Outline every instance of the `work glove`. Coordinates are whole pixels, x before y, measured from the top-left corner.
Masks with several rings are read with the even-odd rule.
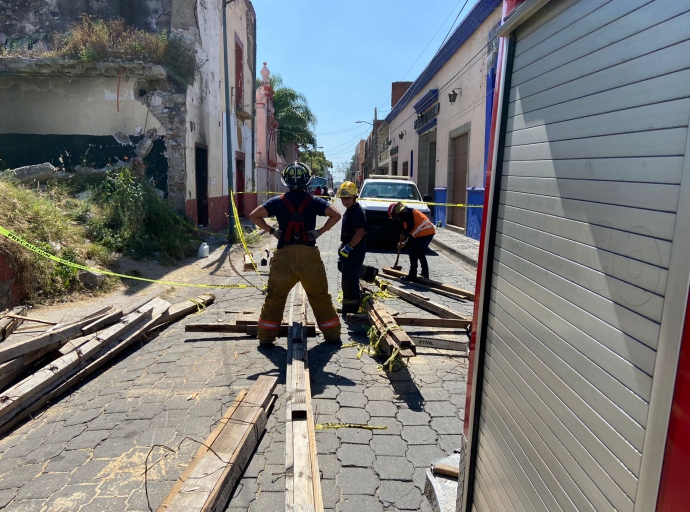
[[[310,230],[307,232],[308,238],[310,241],[314,241],[321,236],[321,232],[318,230]]]
[[[279,240],[282,239],[283,233],[279,228],[272,227],[270,232],[269,233],[277,239]]]
[[[353,249],[351,246],[346,244],[340,249],[339,254],[340,256],[344,258],[348,258]]]

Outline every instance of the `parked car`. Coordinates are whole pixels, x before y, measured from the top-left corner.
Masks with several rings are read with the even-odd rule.
[[[430,217],[430,210],[424,202],[420,193],[415,183],[403,177],[397,176],[388,177],[378,176],[364,181],[360,192],[358,201],[365,213],[366,225],[366,236],[367,242],[397,242],[402,229],[402,222],[389,219],[387,211],[390,204],[395,202],[402,201],[408,206],[418,210]]]

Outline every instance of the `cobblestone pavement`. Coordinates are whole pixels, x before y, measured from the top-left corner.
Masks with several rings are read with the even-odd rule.
[[[234,319],[231,312],[259,308],[264,298],[256,289],[218,291],[216,303],[201,313],[170,326],[144,346],[131,351],[57,403],[0,440],[0,507],[8,511],[146,511],[159,505],[210,430],[240,390],[249,388],[260,374],[279,375],[278,400],[268,422],[267,429],[228,506],[227,511],[284,511],[285,414],[284,377],[286,354],[284,341],[269,349],[258,349],[256,341],[246,336],[184,333],[184,323]],[[420,348],[407,369],[388,375],[376,369],[379,363],[366,355],[357,360],[357,349],[325,345],[321,337],[310,340],[309,361],[317,422],[354,422],[388,427],[377,431],[347,429],[316,431],[325,509],[346,512],[429,510],[422,493],[427,466],[459,446],[465,398],[467,361],[456,353]],[[438,253],[430,257],[432,278],[471,288],[475,277]],[[338,292],[337,251],[339,226],[319,240],[334,299]],[[391,251],[369,253],[366,263],[378,266],[391,266],[395,258]],[[406,303],[393,299],[386,303],[403,314],[429,315]],[[436,294],[432,299],[471,314],[471,306]],[[343,333],[343,341],[366,341],[362,328]],[[148,490],[148,501],[144,484],[145,463],[149,451]],[[171,453],[155,445],[165,445],[176,451]],[[252,282],[258,282],[256,275],[245,274]],[[224,282],[240,282],[239,276]]]
[[[458,258],[476,269],[478,261],[479,245],[479,241],[460,234],[448,229],[441,228],[437,228],[437,232],[432,242],[432,247],[447,252],[450,257]]]

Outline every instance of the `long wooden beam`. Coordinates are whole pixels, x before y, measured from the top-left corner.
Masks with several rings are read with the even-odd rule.
[[[305,327],[307,320],[307,306],[306,295],[300,284],[293,291],[288,322],[290,326],[288,336],[286,387],[287,396],[286,411],[286,511],[293,512],[301,511],[320,512],[324,511],[316,445],[313,412],[311,408],[311,394],[309,376],[307,351],[308,333]]]
[[[469,300],[474,300],[475,296],[473,292],[448,284],[418,276],[416,283],[428,287],[444,290],[464,297]],[[381,273],[396,277],[403,277],[407,275],[404,271],[400,271],[389,267],[384,267]]]
[[[39,410],[63,394],[72,390],[75,385],[99,368],[105,362],[109,360],[109,356],[101,357],[104,351],[108,351],[119,345],[128,346],[145,336],[150,329],[153,322],[171,305],[160,299],[153,299],[148,305],[152,310],[150,321],[136,326],[106,346],[91,359],[82,359],[77,367],[59,377],[62,377],[44,389],[42,393],[30,397],[20,408],[10,412],[0,419],[0,436],[15,427],[26,418]],[[60,349],[63,355],[75,350],[81,348],[82,342],[92,338],[88,337],[72,341]],[[140,313],[147,310],[147,304],[135,310]]]
[[[440,318],[401,317],[399,316],[392,317],[398,325],[403,326],[433,327],[454,328],[462,329],[471,324],[471,320],[467,320]],[[370,325],[369,316],[365,314],[348,314],[347,319],[348,323],[356,325]]]
[[[244,396],[238,396],[233,405],[223,417],[220,424],[206,440],[180,478],[158,509],[159,512],[219,512],[224,510],[266,426],[268,411],[277,382],[277,377],[260,376],[250,390]]]
[[[385,285],[381,284],[387,292],[388,291],[406,301],[416,305],[423,309],[431,312],[443,318],[449,318],[463,320],[470,322],[473,320],[470,316],[460,313],[438,303],[432,301],[428,298],[415,292],[408,291],[392,285]]]
[[[243,333],[256,336],[258,332],[258,325],[254,324],[217,323],[201,324],[203,323],[196,323],[194,324],[187,324],[185,327],[185,332],[204,332],[227,333]],[[278,336],[287,336],[289,331],[289,326],[286,324],[282,324],[279,329]],[[306,326],[308,336],[314,336],[316,333],[316,327],[313,325]]]

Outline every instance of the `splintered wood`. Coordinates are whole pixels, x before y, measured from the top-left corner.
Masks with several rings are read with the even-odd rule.
[[[157,512],[214,512],[224,510],[238,481],[241,477],[266,426],[268,411],[277,382],[277,377],[260,376],[250,390],[240,392],[230,409],[225,413],[218,426],[205,441],[160,506]]]
[[[307,320],[306,297],[302,286],[298,284],[292,294],[293,298],[289,318],[286,383],[287,398],[286,417],[286,511],[304,511],[323,512],[323,503],[317,454],[315,430],[311,398],[310,380],[307,353],[307,332],[305,328]]]

